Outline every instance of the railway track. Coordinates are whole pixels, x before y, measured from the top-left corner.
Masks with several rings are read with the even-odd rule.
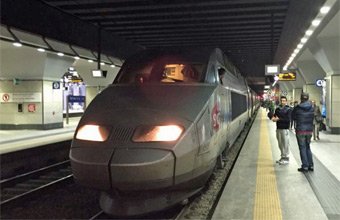
[[[26,199],[31,196],[38,194],[43,190],[49,189],[57,184],[64,183],[73,179],[73,177],[70,166],[70,162],[68,160],[66,161],[60,162],[46,167],[23,174],[11,178],[5,179],[0,181],[1,187],[1,199],[0,204],[2,208],[3,208],[21,200],[22,199]]]

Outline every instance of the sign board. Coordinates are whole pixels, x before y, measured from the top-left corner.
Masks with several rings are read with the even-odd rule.
[[[265,65],[265,75],[268,76],[276,75],[276,74],[280,73],[280,65]]]
[[[316,86],[319,87],[324,87],[326,82],[325,80],[319,79],[320,80],[316,80]]]
[[[42,93],[36,93],[29,92],[25,93],[0,93],[0,98],[1,96],[0,102],[3,103],[14,103],[33,102],[41,102],[42,100]]]
[[[85,102],[85,96],[73,96],[69,95],[68,98],[69,103],[70,103],[81,102],[79,103]]]
[[[296,79],[296,73],[294,72],[288,72],[286,73],[279,73],[278,76],[278,80],[281,81],[295,81]]]
[[[60,82],[56,82],[58,81],[52,83],[52,89],[60,89]]]

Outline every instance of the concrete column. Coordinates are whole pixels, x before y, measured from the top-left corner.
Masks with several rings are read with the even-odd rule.
[[[314,39],[313,44],[309,47],[315,59],[320,65],[326,74],[325,81],[326,79],[326,86],[325,90],[326,92],[325,97],[326,103],[326,123],[330,128],[332,133],[340,134],[340,96],[338,95],[340,91],[340,64],[339,60],[340,54],[340,36],[322,36],[317,39]]]

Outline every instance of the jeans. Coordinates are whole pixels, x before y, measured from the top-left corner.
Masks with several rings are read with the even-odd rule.
[[[301,167],[304,169],[308,169],[309,167],[313,167],[313,162],[312,153],[310,147],[311,140],[312,134],[300,134],[296,136],[299,148],[302,165]]]

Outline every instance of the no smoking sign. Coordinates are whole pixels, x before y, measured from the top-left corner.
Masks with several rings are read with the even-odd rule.
[[[2,99],[4,102],[8,102],[10,98],[9,94],[6,93],[2,95]]]

